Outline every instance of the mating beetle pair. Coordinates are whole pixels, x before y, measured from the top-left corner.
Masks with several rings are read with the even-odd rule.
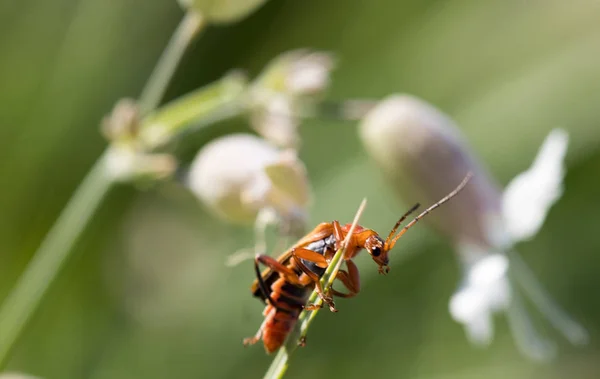
[[[328,305],[332,312],[336,312],[333,296],[349,298],[355,296],[360,290],[360,285],[358,268],[352,260],[362,249],[366,249],[378,266],[380,274],[389,273],[389,261],[388,254],[400,237],[426,215],[461,192],[473,175],[469,172],[456,189],[418,215],[396,234],[401,223],[418,208],[419,204],[415,205],[398,220],[385,240],[375,231],[357,225],[351,235],[343,257],[348,270],[339,270],[336,277],[346,288],[348,292],[340,292],[332,288],[326,293],[321,286],[320,281],[336,251],[340,249],[350,230],[351,224],[343,226],[337,221],[319,224],[314,230],[301,239],[292,247],[276,259],[267,255],[256,255],[255,260],[255,269],[257,277],[251,288],[253,295],[267,304],[262,315],[266,317],[255,336],[244,339],[244,345],[254,344],[262,338],[267,353],[272,353],[284,344],[287,337],[294,327],[301,312],[313,310],[318,306],[306,303],[311,292],[316,290],[323,302]],[[267,266],[266,270],[260,273],[259,264]]]

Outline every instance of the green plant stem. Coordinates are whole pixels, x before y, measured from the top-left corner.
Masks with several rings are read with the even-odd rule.
[[[0,309],[0,370],[4,367],[11,351],[29,320],[39,305],[44,295],[61,270],[75,244],[91,220],[101,201],[115,181],[106,169],[106,162],[110,152],[109,147],[97,161],[77,189],[41,244],[11,292]],[[243,92],[245,81],[238,81],[226,76],[218,81],[170,103],[143,121],[144,126],[159,122],[173,135],[182,130],[183,126],[195,122],[203,126],[234,114],[233,109],[238,109],[236,105]]]
[[[286,346],[282,346],[278,351],[271,364],[264,376],[263,379],[278,379],[282,378],[287,370],[290,354]]]
[[[43,297],[67,259],[70,252],[85,228],[92,218],[96,210],[113,183],[105,169],[105,155],[103,155],[90,170],[79,187],[76,191],[43,241],[20,278],[0,309],[0,368],[4,367],[12,349]]]
[[[106,162],[110,152],[110,147],[101,155],[75,192],[42,242],[0,309],[0,372],[5,367],[12,351],[28,322],[40,304],[45,294],[58,275],[77,241],[92,219],[99,205],[116,180],[107,171]],[[150,112],[158,105],[175,70],[190,42],[201,31],[204,24],[203,19],[197,14],[188,12],[179,25],[160,59],[140,97],[140,106],[144,114]],[[201,115],[210,113],[206,107],[198,107],[202,109]],[[193,118],[194,114],[187,114],[188,118]],[[222,104],[218,103],[214,107]]]
[[[294,331],[289,336],[285,345],[281,347],[272,362],[263,379],[281,379],[287,370],[289,363],[289,359],[298,346],[298,341],[305,338],[309,327],[319,310],[319,308],[313,311],[303,311],[300,315]],[[324,291],[327,292],[331,287],[343,262],[344,253],[355,228],[366,206],[366,199],[363,199],[354,219],[351,227],[341,248],[335,254],[328,266],[320,281]],[[311,294],[306,304],[314,304],[321,305],[322,301],[317,292],[315,289]]]
[[[173,76],[179,63],[191,41],[203,30],[206,24],[204,19],[199,13],[192,11],[188,11],[183,18],[176,29],[144,87],[140,96],[138,103],[141,113],[144,114],[151,111],[157,107],[162,99],[169,83]]]
[[[191,132],[223,119],[234,117],[244,110],[244,98],[247,87],[247,78],[239,73],[233,72],[210,84],[180,97],[172,101],[146,116],[142,121],[140,140],[150,149],[156,148],[174,135],[184,132]]]

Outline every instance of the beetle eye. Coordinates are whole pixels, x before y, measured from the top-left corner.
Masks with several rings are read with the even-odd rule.
[[[381,253],[381,249],[378,247],[374,247],[371,251],[371,255],[376,257],[380,255]]]

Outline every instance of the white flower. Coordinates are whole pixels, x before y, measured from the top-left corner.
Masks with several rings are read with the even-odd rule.
[[[563,192],[562,183],[565,169],[563,163],[568,143],[568,135],[564,130],[556,129],[549,134],[532,165],[528,170],[518,175],[508,184],[503,193],[502,212],[506,229],[513,241],[526,240],[535,235],[541,227],[551,206],[560,198]]]
[[[259,234],[266,224],[277,222],[288,232],[295,235],[303,233],[307,217],[307,209],[310,199],[310,188],[304,166],[292,150],[280,150],[258,137],[247,134],[233,134],[212,141],[203,147],[192,162],[187,179],[187,184],[194,194],[211,210],[219,216],[233,223],[245,223],[256,222]]]
[[[558,129],[551,132],[543,144],[531,168],[515,177],[503,192],[488,176],[451,120],[428,104],[412,96],[393,96],[379,104],[367,114],[361,125],[361,136],[367,150],[393,183],[396,190],[406,201],[434,202],[455,186],[469,170],[474,172],[474,177],[464,190],[448,203],[431,214],[427,220],[450,237],[454,244],[463,270],[463,280],[449,302],[449,311],[454,320],[464,325],[469,340],[478,345],[487,345],[492,341],[494,331],[492,319],[495,313],[505,312],[518,347],[525,354],[533,359],[544,360],[552,357],[555,351],[554,344],[539,337],[520,300],[520,292],[525,293],[547,320],[573,344],[585,343],[588,338],[586,330],[569,317],[546,293],[514,249],[514,245],[520,241],[531,238],[539,231],[551,207],[561,197],[564,172],[563,162],[568,142],[567,132]]]
[[[508,259],[503,254],[487,254],[478,261],[465,267],[465,274],[463,282],[457,291],[452,297],[449,304],[450,312],[455,320],[464,324],[469,338],[473,342],[479,344],[488,344],[491,340],[493,331],[491,318],[492,312],[506,308],[510,302],[510,286],[506,276],[509,265]]]

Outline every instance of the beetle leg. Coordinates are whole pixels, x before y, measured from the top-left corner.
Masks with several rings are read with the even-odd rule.
[[[360,289],[360,281],[359,272],[357,267],[353,261],[349,260],[345,262],[348,270],[349,271],[340,270],[337,274],[336,279],[340,280],[344,286],[348,289],[348,293],[339,292],[332,288],[331,287],[331,291],[333,295],[346,298],[350,298],[355,296],[359,293]]]
[[[306,345],[306,336],[301,336],[297,343],[298,346],[301,347],[305,347]]]
[[[333,221],[332,225],[334,230],[335,242],[334,248],[336,252],[342,247],[345,239],[342,228],[338,221]],[[350,238],[349,243],[347,248],[344,252],[344,259],[348,260],[355,256],[357,252],[357,249],[354,236],[354,232]]]
[[[298,261],[298,258],[303,259],[307,261],[314,262],[318,267],[323,268],[328,268],[328,263],[324,256],[314,251],[308,249],[302,248],[292,248],[292,253]]]
[[[260,326],[256,334],[252,337],[244,338],[243,341],[243,346],[247,346],[255,344],[262,338],[262,334],[265,326],[268,319],[268,317],[265,317],[265,319]]]
[[[339,250],[342,246],[343,240],[344,242],[344,237],[342,229],[340,223],[336,220],[332,222],[333,228],[333,232],[335,239],[335,243],[334,247],[335,251]]]
[[[268,267],[272,270],[277,272],[281,275],[287,280],[291,283],[295,285],[301,285],[300,280],[297,273],[288,267],[284,265],[278,261],[274,258],[270,256],[262,254],[257,254],[255,257],[255,264],[261,263]]]
[[[320,277],[306,266],[302,261],[302,259],[315,263],[318,265],[327,265],[327,262],[323,256],[313,251],[302,248],[294,248],[291,252],[299,268],[314,282],[316,290],[323,302],[327,303],[332,312],[337,312],[332,297],[328,295],[324,292],[320,283]],[[314,310],[320,308],[321,305],[309,304],[304,307],[305,310]]]
[[[270,295],[271,291],[267,287],[262,277],[259,267],[259,262],[267,266],[271,269],[277,272],[289,282],[296,285],[302,285],[298,276],[295,272],[275,259],[267,255],[256,254],[255,259],[255,270],[259,287],[265,299],[275,308],[280,309],[273,300]]]

